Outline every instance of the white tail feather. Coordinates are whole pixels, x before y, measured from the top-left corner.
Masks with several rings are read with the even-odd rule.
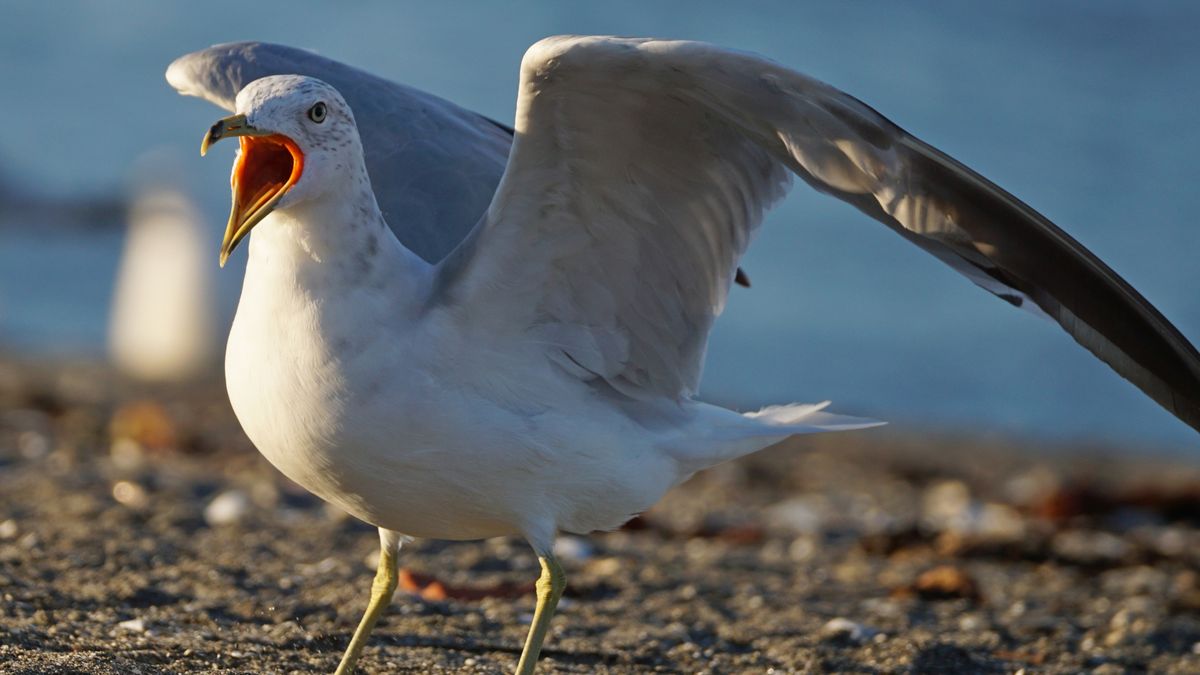
[[[720,407],[704,404],[701,413],[710,425],[699,435],[694,426],[686,437],[673,439],[668,449],[679,460],[684,473],[683,478],[697,471],[765,448],[793,435],[862,429],[883,425],[885,422],[869,419],[824,412],[830,401],[815,404],[794,404],[770,406],[755,412],[740,414]]]
[[[882,425],[886,422],[832,413],[822,412],[831,404],[830,400],[814,404],[793,404],[769,406],[755,412],[743,413],[743,417],[762,422],[771,427],[798,428],[793,433],[815,433],[825,431],[836,431],[868,428]]]

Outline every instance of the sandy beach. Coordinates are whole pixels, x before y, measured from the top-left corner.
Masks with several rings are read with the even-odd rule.
[[[882,431],[804,438],[698,475],[623,530],[560,542],[570,585],[543,658],[542,672],[593,673],[1200,672],[1200,463],[1086,448],[1041,448],[1020,443]],[[0,673],[315,673],[332,671],[364,605],[378,545],[373,530],[323,505],[272,470],[241,435],[219,383],[152,392],[121,382],[102,366],[85,363],[28,363],[6,358],[0,371]],[[403,586],[376,632],[362,665],[370,673],[503,672],[513,668],[532,608],[537,561],[521,540],[454,543],[418,540],[402,550]]]

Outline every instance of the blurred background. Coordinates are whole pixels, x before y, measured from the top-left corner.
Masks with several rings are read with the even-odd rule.
[[[1193,341],[1200,340],[1200,228],[1196,227],[1200,96],[1200,5],[1189,2],[830,3],[764,2],[734,10],[725,2],[500,3],[485,5],[439,3],[162,3],[148,2],[6,4],[0,28],[0,74],[6,119],[0,130],[0,352],[19,359],[113,358],[135,377],[173,381],[216,371],[239,286],[244,252],[224,272],[217,269],[217,249],[227,209],[231,149],[199,159],[200,135],[222,113],[207,103],[177,96],[162,79],[166,65],[180,54],[220,42],[257,39],[302,47],[429,91],[501,121],[512,121],[518,62],[529,43],[555,33],[631,34],[698,39],[761,53],[858,96],[907,129],[992,179],[1055,221],[1129,280]],[[736,289],[711,341],[703,396],[733,406],[833,399],[840,410],[889,420],[903,429],[935,429],[1066,443],[1120,446],[1135,452],[1190,451],[1198,445],[1193,433],[1052,326],[997,301],[872,220],[801,185],[772,216],[744,263],[754,288]]]
[[[320,502],[268,465],[237,426],[220,380],[224,340],[241,285],[245,252],[219,271],[216,253],[228,208],[232,144],[199,158],[200,136],[224,112],[171,91],[162,75],[171,59],[215,43],[258,39],[302,47],[434,93],[500,121],[512,121],[519,62],[527,46],[550,33],[598,33],[691,38],[757,52],[844,89],[1028,202],[1108,262],[1194,341],[1200,341],[1200,169],[1200,4],[1186,0],[1021,0],[1006,2],[678,2],[532,3],[70,1],[0,4],[0,536],[0,662],[6,672],[330,672],[358,619],[379,546],[373,529]],[[734,289],[710,345],[703,397],[737,407],[832,398],[837,410],[891,421],[885,430],[809,436],[699,474],[619,532],[558,541],[572,581],[544,668],[569,672],[1200,672],[1200,467],[1196,435],[1050,324],[1000,302],[880,225],[801,184],[770,218],[743,264],[754,287]],[[366,653],[372,670],[510,671],[523,637],[538,563],[525,543],[501,538],[480,544],[419,540],[404,547],[402,590]]]

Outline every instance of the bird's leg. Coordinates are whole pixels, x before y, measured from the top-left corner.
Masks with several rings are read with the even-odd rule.
[[[351,675],[367,640],[377,621],[390,602],[398,583],[398,567],[397,560],[401,537],[398,533],[380,528],[381,551],[377,571],[372,586],[371,597],[367,608],[336,670],[334,675]]]
[[[541,574],[536,584],[537,603],[533,619],[517,668],[517,675],[532,675],[552,617],[565,586],[565,573],[555,557],[550,553],[538,556],[541,566]]]

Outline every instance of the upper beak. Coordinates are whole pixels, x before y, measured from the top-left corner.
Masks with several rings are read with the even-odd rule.
[[[201,144],[201,156],[205,155],[210,146],[223,138],[241,137],[241,148],[232,173],[231,184],[233,195],[231,212],[220,250],[220,264],[222,268],[238,243],[247,236],[252,228],[274,209],[275,205],[300,177],[303,167],[303,155],[298,146],[286,136],[254,127],[242,113],[219,120],[206,133]],[[290,168],[287,163],[290,154]]]
[[[201,156],[205,156],[210,146],[223,138],[241,136],[256,136],[269,135],[269,132],[264,132],[250,125],[244,114],[237,114],[217,121],[207,132],[202,140],[200,151]]]

